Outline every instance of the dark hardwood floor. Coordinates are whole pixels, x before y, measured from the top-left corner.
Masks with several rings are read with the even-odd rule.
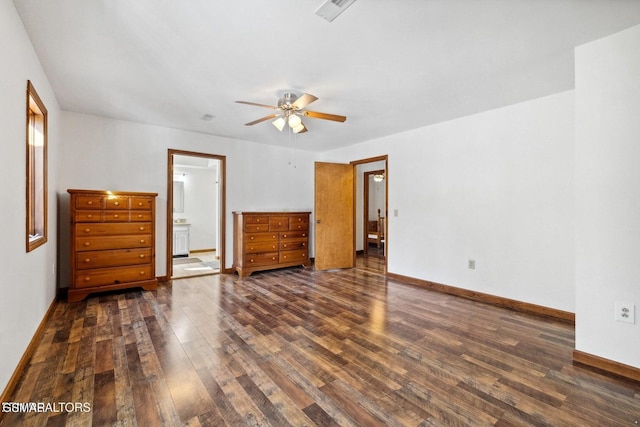
[[[421,426],[436,425],[634,426],[640,423],[640,384],[573,365],[574,331],[570,325],[429,291],[389,280],[380,272],[381,258],[359,256],[357,269],[321,273],[297,268],[260,273],[241,279],[234,275],[219,275],[177,280],[152,292],[131,291],[93,297],[83,302],[58,304],[43,337],[11,400],[17,402],[89,402],[90,411],[5,413],[2,423],[7,426],[132,426],[347,425],[356,426],[393,425]]]

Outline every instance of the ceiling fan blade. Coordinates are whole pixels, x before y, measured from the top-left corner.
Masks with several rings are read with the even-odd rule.
[[[256,120],[246,123],[245,126],[251,126],[273,118],[278,117],[278,114],[272,114]]]
[[[303,108],[310,104],[318,99],[318,98],[312,95],[305,93],[292,104],[293,107],[298,110]]]
[[[302,111],[301,113],[303,116],[320,119],[335,121],[342,122],[346,121],[346,117],[345,116],[329,114],[311,111]]]
[[[236,103],[245,104],[249,105],[262,107],[272,109],[277,109],[277,107],[269,105],[251,102],[243,101],[235,101]]]

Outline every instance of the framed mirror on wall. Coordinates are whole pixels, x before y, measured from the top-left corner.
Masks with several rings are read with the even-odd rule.
[[[173,213],[184,213],[184,181],[179,181],[173,180]]]
[[[47,109],[30,81],[27,81],[26,117],[26,251],[29,252],[46,243],[47,239],[47,135]]]

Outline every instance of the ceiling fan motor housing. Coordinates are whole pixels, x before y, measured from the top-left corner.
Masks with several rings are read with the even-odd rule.
[[[292,104],[296,101],[298,97],[293,93],[285,93],[282,98],[278,101],[278,108],[284,110],[288,110],[293,108]]]

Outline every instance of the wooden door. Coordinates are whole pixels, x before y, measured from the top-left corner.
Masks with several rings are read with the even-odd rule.
[[[352,165],[331,163],[315,162],[315,270],[326,270],[340,268],[353,268],[355,264],[354,231],[354,169]]]

